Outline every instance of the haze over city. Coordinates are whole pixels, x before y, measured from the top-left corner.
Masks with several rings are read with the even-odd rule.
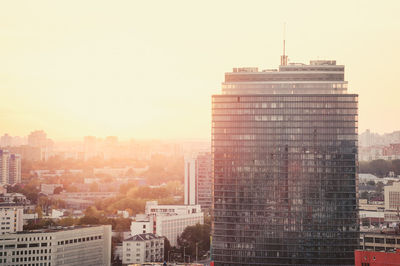
[[[120,1],[116,3],[101,1],[70,1],[66,2],[38,1],[15,2],[8,1],[1,4],[0,13],[0,86],[2,90],[2,101],[0,121],[2,128],[0,134],[27,135],[34,129],[43,129],[55,140],[81,139],[85,135],[107,136],[114,135],[121,139],[138,138],[210,138],[211,95],[219,93],[224,72],[230,72],[232,67],[255,66],[265,69],[277,68],[282,50],[283,26],[286,22],[286,50],[290,61],[307,63],[311,59],[333,59],[346,67],[346,78],[349,82],[349,92],[359,94],[359,133],[369,128],[378,133],[390,132],[398,129],[400,108],[398,104],[400,79],[397,66],[400,61],[400,19],[398,12],[400,5],[398,1],[373,2],[369,1],[286,1],[282,2],[254,1],[248,3],[228,1],[206,2],[169,1],[149,2]]]

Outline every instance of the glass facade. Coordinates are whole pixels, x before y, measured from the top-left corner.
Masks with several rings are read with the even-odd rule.
[[[212,96],[212,134],[213,194],[212,255],[216,265],[354,265],[354,250],[359,247],[359,236],[357,202],[357,124],[358,96],[353,94],[306,94],[299,91],[294,94],[258,94],[216,95]]]

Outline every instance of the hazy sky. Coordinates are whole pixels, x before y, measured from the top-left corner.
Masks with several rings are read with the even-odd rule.
[[[255,66],[262,68],[278,68],[282,47],[283,23],[287,22],[287,51],[290,62],[307,62],[311,59],[332,59],[346,66],[346,78],[349,82],[349,92],[359,93],[359,132],[368,129],[381,133],[400,129],[400,1],[186,1],[0,1],[0,8],[0,134],[25,135],[36,129],[44,129],[53,139],[71,139],[89,135],[105,136],[116,135],[122,139],[135,138],[210,138],[211,94],[220,93],[224,74],[234,67]]]

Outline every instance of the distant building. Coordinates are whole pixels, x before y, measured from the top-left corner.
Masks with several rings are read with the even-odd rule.
[[[48,195],[50,195],[54,194],[54,190],[59,187],[63,188],[63,184],[41,184],[41,193]]]
[[[12,153],[19,154],[21,155],[21,159],[23,159],[27,161],[38,161],[42,160],[41,148],[39,147],[33,147],[26,145],[21,145],[23,146],[8,147],[7,149]]]
[[[7,147],[12,146],[13,139],[10,135],[6,134],[4,134],[0,139],[0,147]]]
[[[122,264],[140,264],[148,262],[162,262],[164,259],[164,237],[160,237],[154,234],[150,233],[142,234],[135,235],[123,241],[123,255]]]
[[[395,182],[397,183],[394,183],[390,186],[385,186],[384,189],[385,215],[385,221],[390,222],[400,222],[400,182]]]
[[[18,232],[23,230],[23,206],[21,206],[14,204],[4,203],[0,203],[0,235],[8,233],[13,233]]]
[[[131,224],[131,235],[135,235],[145,233],[152,233],[161,236],[165,236],[169,241],[172,246],[177,246],[177,239],[187,226],[191,226],[204,223],[204,215],[201,211],[200,205],[158,205],[157,201],[150,201],[146,203],[145,215],[138,215],[135,220]]]
[[[54,142],[50,139],[47,138],[47,134],[42,130],[32,131],[28,136],[28,146],[40,148],[41,156],[41,160],[47,161],[46,160],[53,154]]]
[[[0,184],[9,184],[13,185],[14,184],[21,183],[21,159],[20,155],[11,153],[7,150],[0,150]]]
[[[364,250],[355,250],[355,266],[368,266],[372,265],[377,266],[400,266],[400,250],[399,250],[395,252],[383,252]]]
[[[84,155],[84,159],[86,160],[100,156],[100,154],[98,151],[97,138],[94,136],[85,136],[84,139],[84,145],[83,149]]]
[[[52,197],[50,198],[63,200],[65,203],[67,208],[78,209],[85,209],[90,206],[94,205],[95,201],[98,200],[114,197],[118,194],[115,192],[62,192],[59,194],[55,194],[51,196]]]
[[[201,205],[202,210],[206,211],[211,209],[212,201],[212,176],[211,153],[200,153],[194,156],[185,157],[185,163],[184,196],[184,203],[187,205],[194,205],[198,204]]]
[[[12,154],[10,155],[9,168],[9,184],[16,184],[21,183],[21,156],[18,154]]]
[[[101,226],[87,226],[55,229],[57,228],[22,232],[17,233],[0,235],[0,243],[3,248],[0,264],[3,265],[41,265],[45,266],[60,265],[80,266],[85,265],[100,265],[109,266],[111,261],[111,225],[103,225]]]
[[[9,203],[16,203],[25,205],[31,203],[26,197],[26,196],[20,193],[10,193],[4,192],[6,193],[0,193],[0,202]]]

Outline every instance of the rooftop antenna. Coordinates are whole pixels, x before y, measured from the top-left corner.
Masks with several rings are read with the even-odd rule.
[[[288,63],[288,57],[285,53],[285,45],[286,29],[286,22],[284,23],[283,38],[283,55],[281,57],[281,66],[286,66]]]

